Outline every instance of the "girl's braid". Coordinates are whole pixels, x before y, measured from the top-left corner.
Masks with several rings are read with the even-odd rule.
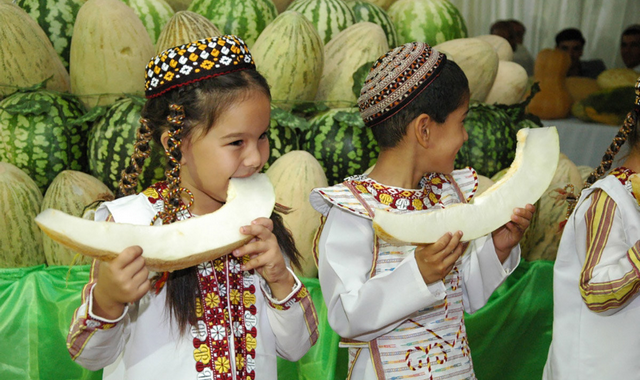
[[[184,107],[176,104],[171,104],[169,107],[170,111],[167,117],[170,127],[168,134],[169,138],[167,143],[168,147],[165,151],[168,158],[168,168],[165,173],[168,184],[167,193],[165,197],[165,205],[164,210],[158,213],[153,219],[152,224],[158,219],[162,220],[163,224],[169,224],[177,220],[178,213],[186,211],[190,208],[193,202],[193,194],[187,189],[180,186],[180,163],[182,156],[180,148],[185,116]],[[190,199],[186,206],[181,200],[181,195],[183,192],[189,195]]]
[[[134,151],[130,158],[130,165],[122,171],[117,191],[117,199],[123,196],[135,194],[137,190],[138,179],[143,167],[145,159],[149,157],[151,148],[149,143],[152,137],[152,133],[148,125],[148,120],[141,118],[140,121],[140,126],[137,132],[136,142],[134,146]]]

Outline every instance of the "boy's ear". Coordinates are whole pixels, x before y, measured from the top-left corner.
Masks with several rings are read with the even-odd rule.
[[[416,140],[419,144],[425,148],[429,148],[432,142],[431,138],[432,120],[429,115],[425,114],[421,114],[413,120],[413,130],[415,134]]]

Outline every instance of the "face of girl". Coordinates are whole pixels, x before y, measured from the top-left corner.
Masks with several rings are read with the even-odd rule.
[[[469,101],[467,98],[461,106],[448,115],[443,124],[434,124],[430,130],[430,139],[432,143],[431,156],[428,161],[429,163],[429,168],[428,172],[432,172],[450,174],[454,169],[454,162],[457,154],[464,142],[469,138],[463,123],[469,110]]]
[[[196,131],[192,136],[184,140],[181,149],[183,154],[181,170],[181,184],[194,194],[195,200],[191,210],[196,214],[212,212],[218,209],[226,199],[227,190],[229,179],[247,177],[260,171],[269,157],[269,145],[267,133],[270,123],[270,101],[266,94],[254,89],[248,96],[244,97],[232,104],[218,117],[213,126],[204,136]]]

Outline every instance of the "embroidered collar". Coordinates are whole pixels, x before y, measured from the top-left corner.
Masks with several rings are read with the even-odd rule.
[[[626,184],[628,180],[631,175],[635,174],[636,173],[632,170],[624,167],[618,167],[609,173],[609,174],[614,176],[615,177],[620,181],[622,185],[626,185]]]
[[[364,194],[370,194],[379,202],[392,208],[400,210],[421,210],[429,208],[439,203],[442,195],[444,184],[451,182],[446,175],[437,173],[431,173],[421,179],[420,183],[421,189],[407,189],[384,185],[379,183],[365,175],[359,175],[348,177],[345,181],[350,183],[355,189]]]

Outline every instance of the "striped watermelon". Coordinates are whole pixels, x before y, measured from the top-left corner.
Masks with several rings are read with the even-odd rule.
[[[322,76],[320,80],[316,97],[316,101],[324,102],[331,107],[354,107],[358,101],[353,90],[354,84],[354,73],[366,63],[369,69],[375,61],[389,50],[389,48],[384,31],[379,25],[369,22],[360,22],[346,28],[325,45],[324,52],[325,61]]]
[[[0,162],[0,212],[3,216],[0,220],[0,268],[28,267],[45,263],[41,232],[34,221],[35,217],[40,213],[43,196],[35,182],[26,173],[10,163]]]
[[[352,10],[343,0],[296,0],[286,9],[289,11],[295,11],[300,13],[310,21],[318,32],[324,44],[328,43],[333,37],[341,31],[354,24],[356,20]]]
[[[387,38],[389,49],[392,49],[398,46],[398,39],[395,27],[387,12],[378,6],[368,1],[360,0],[347,2],[354,14],[356,22],[371,22],[379,25],[383,30]]]
[[[275,19],[278,14],[277,10],[272,0],[193,0],[188,9],[189,10],[202,15],[206,17],[224,33],[238,35],[251,48],[254,43],[260,34],[265,28],[269,24]]]
[[[264,167],[265,170],[279,158],[289,152],[299,149],[299,136],[300,132],[309,126],[306,120],[276,106],[271,105],[271,118],[269,131],[270,155],[268,160]]]
[[[155,44],[165,24],[172,18],[175,13],[171,6],[164,0],[122,0],[130,7],[131,7],[142,22],[150,36],[153,43]]]
[[[82,217],[84,208],[96,200],[101,195],[113,195],[109,189],[98,179],[88,174],[82,172],[71,170],[66,170],[59,173],[55,178],[47,190],[42,201],[41,209],[44,210],[50,208],[56,209],[77,217]],[[91,264],[92,261],[90,257],[78,255],[74,263],[74,259],[77,253],[54,241],[46,235],[43,235],[43,244],[46,261],[49,266],[56,265],[62,265],[67,266],[72,264],[81,265]]]
[[[110,107],[105,114],[96,121],[88,137],[88,148],[90,173],[99,179],[111,189],[115,191],[121,178],[121,173],[130,163],[130,157],[133,153],[137,130],[140,126],[139,121],[144,99],[135,97],[130,97],[118,101]],[[164,172],[166,160],[164,154],[164,150],[152,141],[151,146],[151,155],[146,160],[139,178],[137,192],[141,191],[145,188],[158,181],[164,179]]]
[[[433,46],[448,40],[467,37],[468,32],[465,21],[457,8],[449,0],[399,0],[391,5],[387,11],[394,24],[399,39],[398,44],[403,44],[415,41],[425,42]]]
[[[156,55],[167,49],[204,38],[223,35],[218,28],[205,17],[194,12],[188,11],[179,11],[165,24],[156,42]]]
[[[89,130],[89,125],[80,119],[86,110],[77,98],[69,94],[63,94],[46,90],[40,90],[31,92],[18,92],[0,101],[0,160],[14,164],[29,174],[44,192],[59,172],[66,169],[87,171],[86,136]]]
[[[0,53],[0,98],[16,91],[18,87],[27,87],[35,85],[47,80],[46,87],[52,90],[70,92],[70,77],[61,60],[42,28],[22,9],[16,5],[8,2],[0,2]]]
[[[81,0],[59,0],[55,1],[41,0],[18,0],[16,4],[25,10],[40,26],[48,37],[66,69],[68,70],[71,40],[76,16],[80,8],[85,1]]]
[[[302,148],[310,153],[319,161],[326,173],[329,186],[342,182],[345,177],[356,174],[361,174],[376,162],[379,150],[371,129],[364,127],[358,108],[336,108],[320,114],[309,120],[310,128],[304,136]]]
[[[253,57],[257,67],[270,85],[273,103],[284,109],[291,109],[291,104],[314,100],[322,73],[324,57],[322,40],[310,22],[298,12],[286,11],[279,15],[262,33],[252,49]]]

